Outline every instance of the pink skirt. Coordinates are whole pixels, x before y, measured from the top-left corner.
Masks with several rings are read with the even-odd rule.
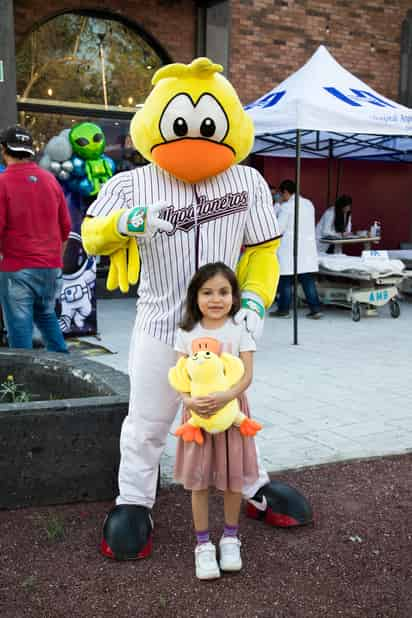
[[[179,436],[176,454],[175,473],[175,480],[180,483],[188,490],[202,490],[212,487],[224,491],[242,492],[243,486],[251,484],[257,480],[258,476],[257,456],[254,438],[242,436],[238,427],[233,426],[226,431],[214,435],[202,430],[204,442],[201,446],[194,442],[185,442]],[[239,400],[240,407],[245,416],[250,416],[247,398],[243,395]],[[191,416],[184,409],[182,422],[187,422]]]

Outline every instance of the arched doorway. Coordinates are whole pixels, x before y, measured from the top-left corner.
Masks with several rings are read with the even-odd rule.
[[[107,141],[107,154],[120,163],[128,146],[128,130],[131,117],[150,91],[153,73],[161,66],[170,61],[165,51],[146,33],[137,26],[108,13],[82,11],[62,13],[37,26],[20,45],[16,55],[17,97],[20,122],[32,131],[36,141],[36,150],[41,151],[50,138],[75,123],[85,120],[90,120],[100,125],[105,133]]]

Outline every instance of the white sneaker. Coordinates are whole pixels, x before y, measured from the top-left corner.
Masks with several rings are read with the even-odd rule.
[[[212,579],[220,577],[220,572],[216,557],[216,549],[212,542],[198,544],[195,549],[195,560],[196,576],[198,579],[205,580]]]
[[[242,562],[240,553],[241,541],[236,537],[225,537],[223,536],[220,541],[219,545],[220,555],[220,567],[222,571],[239,571],[242,567]]]

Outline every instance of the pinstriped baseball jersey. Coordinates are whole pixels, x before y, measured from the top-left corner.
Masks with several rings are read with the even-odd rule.
[[[117,209],[151,205],[161,200],[169,204],[162,212],[162,217],[172,223],[174,229],[170,232],[157,231],[152,239],[139,238],[138,242],[141,261],[141,272],[137,310],[137,322],[140,329],[165,343],[173,345],[174,334],[182,317],[183,307],[189,282],[198,268],[206,263],[222,261],[235,270],[242,245],[253,245],[262,243],[280,236],[277,220],[274,213],[270,191],[262,176],[255,169],[240,165],[234,166],[216,176],[192,185],[179,180],[153,164],[149,165],[116,175],[103,186],[96,200],[87,211],[88,216],[105,216]]]

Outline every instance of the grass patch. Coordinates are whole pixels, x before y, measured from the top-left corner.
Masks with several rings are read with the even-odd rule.
[[[56,516],[50,516],[45,522],[44,528],[46,532],[49,541],[58,541],[64,537],[64,521],[60,517]]]
[[[21,585],[25,590],[29,591],[33,591],[35,588],[37,583],[37,579],[34,575],[30,575],[22,581]]]

